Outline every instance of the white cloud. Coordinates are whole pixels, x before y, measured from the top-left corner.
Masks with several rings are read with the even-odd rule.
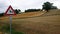
[[[13,5],[11,6],[15,9],[19,9],[23,10],[31,8],[42,8],[43,3],[47,1],[51,2],[52,4],[53,2],[56,7],[57,5],[59,9],[60,7],[59,1],[60,1],[60,0],[4,0],[0,0],[0,10],[1,8],[0,12],[3,11],[3,12],[7,10],[5,9],[7,9],[9,5]]]
[[[60,3],[59,5],[60,1],[55,1],[53,2],[54,4],[53,5],[58,7],[60,10]]]
[[[4,12],[8,6],[8,4],[7,0],[5,2],[4,0],[0,0],[0,13]]]

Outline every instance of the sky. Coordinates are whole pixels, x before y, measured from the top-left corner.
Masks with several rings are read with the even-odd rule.
[[[13,8],[14,9],[19,9],[23,12],[25,11],[23,10],[32,9],[42,9],[42,7],[43,3],[48,1],[49,2],[53,3],[54,6],[58,6],[56,7],[60,9],[60,3],[59,5],[60,1],[60,0],[0,0],[0,13],[5,12],[10,4]]]

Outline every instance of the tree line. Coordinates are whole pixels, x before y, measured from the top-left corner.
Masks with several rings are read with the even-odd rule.
[[[44,4],[43,2],[42,9],[28,9],[24,11],[27,12],[34,12],[44,10],[48,12],[49,10],[54,9],[59,9],[55,6],[53,6],[53,3],[47,2],[45,2]]]
[[[44,4],[43,2],[42,9],[28,9],[24,11],[27,12],[35,12],[43,10],[47,11],[47,12],[52,9],[59,9],[55,6],[53,6],[53,3],[47,2],[45,2]],[[22,11],[19,9],[15,9],[13,10],[17,13],[15,14],[18,14]],[[4,13],[0,13],[0,17],[4,16]]]
[[[40,9],[29,9],[25,10],[25,12],[34,12],[42,10]]]

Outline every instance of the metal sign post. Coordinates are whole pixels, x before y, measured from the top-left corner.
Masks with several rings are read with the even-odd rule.
[[[12,28],[12,15],[10,15],[10,34],[13,32],[11,32]]]

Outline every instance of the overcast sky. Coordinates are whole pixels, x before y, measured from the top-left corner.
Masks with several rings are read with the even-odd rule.
[[[27,9],[32,9],[30,8],[37,9],[41,9],[43,4],[43,3],[48,1],[55,4],[53,4],[53,5],[58,7],[60,10],[60,0],[0,0],[0,13],[3,12],[5,12],[9,5],[10,5],[15,9],[21,9],[23,11]]]

